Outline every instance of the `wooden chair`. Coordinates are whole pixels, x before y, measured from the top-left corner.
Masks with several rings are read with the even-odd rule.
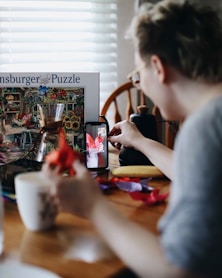
[[[136,91],[137,97],[139,94],[139,99],[137,103],[139,105],[145,105],[145,96],[143,92],[136,89],[131,81],[130,81],[121,85],[113,91],[105,102],[101,110],[101,115],[106,116],[108,111],[113,104],[114,106],[114,123],[118,122],[124,119],[129,120],[131,114],[136,112],[133,106],[132,99],[133,93],[134,95]],[[154,105],[152,109],[152,114],[156,117],[158,137],[164,144],[170,148],[173,148],[175,139],[179,126],[177,122],[166,121],[163,119],[157,106]],[[124,94],[127,96],[127,100],[125,112],[125,117],[121,116],[121,112],[119,106],[118,97]]]

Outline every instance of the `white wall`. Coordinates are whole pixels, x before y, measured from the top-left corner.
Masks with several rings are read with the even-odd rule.
[[[135,4],[136,0],[117,0],[118,4],[118,58],[119,62],[118,75],[118,83],[119,85],[123,83],[127,80],[126,75],[134,69],[134,49],[130,41],[124,39],[125,33],[130,23],[135,12]],[[190,0],[195,2],[199,2],[203,4],[207,4],[211,5],[215,7],[222,5],[222,0]],[[157,0],[151,0],[148,2],[160,2]]]
[[[119,62],[118,75],[118,83],[119,85],[127,81],[126,75],[134,69],[135,62],[134,64],[134,49],[132,43],[124,38],[128,27],[129,27],[131,21],[134,14],[134,12],[135,0],[118,0],[118,58]]]

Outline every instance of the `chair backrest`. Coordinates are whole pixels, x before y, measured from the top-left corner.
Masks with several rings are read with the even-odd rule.
[[[121,121],[123,119],[120,112],[119,105],[117,99],[119,95],[123,95],[126,94],[127,98],[127,103],[125,113],[125,119],[129,119],[131,114],[135,113],[132,102],[132,96],[133,92],[135,95],[135,91],[138,91],[130,81],[121,85],[113,91],[105,102],[101,110],[101,115],[106,116],[107,112],[113,103],[114,107],[114,123]],[[144,94],[140,91],[140,104],[144,104],[145,102]]]
[[[114,108],[114,114],[113,119],[114,123],[118,122],[124,119],[130,120],[130,115],[136,112],[133,106],[132,99],[134,94],[135,97],[135,91],[138,97],[139,93],[139,100],[137,101],[137,105],[145,105],[145,96],[143,92],[136,89],[131,81],[130,81],[121,85],[112,92],[105,102],[101,110],[100,114],[103,116],[107,116],[108,111],[113,104]],[[170,148],[173,148],[175,139],[179,126],[177,122],[165,121],[162,117],[158,107],[154,105],[152,109],[152,114],[156,117],[158,137],[160,141]],[[120,109],[120,103],[118,103],[118,96],[126,94],[127,100],[126,105],[122,104]],[[123,107],[125,107],[125,116],[122,116],[123,114],[121,110],[119,110]]]

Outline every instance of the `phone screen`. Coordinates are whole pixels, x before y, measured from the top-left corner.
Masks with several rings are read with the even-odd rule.
[[[103,169],[108,167],[108,143],[107,139],[108,127],[106,123],[104,122],[87,122],[85,125],[85,129],[86,151],[86,167],[89,169]]]

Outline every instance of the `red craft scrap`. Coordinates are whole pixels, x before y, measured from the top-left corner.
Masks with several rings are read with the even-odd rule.
[[[75,175],[75,172],[72,166],[73,162],[76,160],[83,160],[83,157],[81,153],[75,150],[69,146],[67,142],[65,133],[63,129],[64,128],[60,128],[59,135],[58,149],[56,149],[52,151],[45,157],[45,161],[49,163],[51,167],[59,166],[61,172],[69,171],[70,176],[71,175]]]

